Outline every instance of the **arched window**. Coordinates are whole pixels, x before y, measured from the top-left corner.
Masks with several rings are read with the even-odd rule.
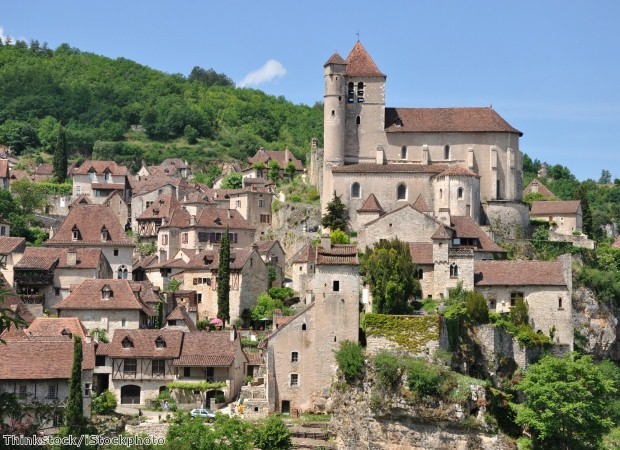
[[[302,324],[302,331],[306,331],[307,330],[307,326],[304,322],[304,324]]]
[[[118,279],[127,279],[128,273],[128,271],[125,265],[120,265],[117,271],[117,275]]]
[[[417,277],[419,280],[423,279],[423,269],[419,268],[417,270]]]
[[[443,191],[441,188],[439,191],[439,198],[442,199],[443,197]]]
[[[364,102],[364,86],[363,82],[359,82],[357,86],[358,91],[357,92],[358,102]]]
[[[356,123],[357,125],[361,124],[361,120],[360,116],[357,116],[356,119]]]
[[[450,267],[450,277],[458,277],[458,266],[454,263],[452,263]]]
[[[406,146],[402,146],[401,149],[401,159],[403,159],[403,160],[407,159],[407,148]]]
[[[450,158],[450,145],[445,145],[444,148],[444,158],[445,160],[449,160]]]
[[[122,341],[122,347],[125,348],[133,348],[133,346],[134,346],[132,341],[129,337],[125,337]]]
[[[405,184],[399,184],[397,188],[397,200],[406,200],[407,196],[407,188]]]
[[[351,187],[351,198],[360,198],[361,194],[360,184],[358,182],[354,182]]]
[[[349,82],[348,85],[348,102],[353,104],[355,95],[354,90],[354,84],[353,82]]]
[[[457,190],[457,198],[459,199],[463,199],[463,188],[459,187]]]

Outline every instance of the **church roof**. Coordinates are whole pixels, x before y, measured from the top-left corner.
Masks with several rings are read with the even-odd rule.
[[[438,239],[436,240],[445,239],[451,239],[451,237],[448,233],[445,226],[440,224],[438,228],[435,232],[431,237],[431,239]]]
[[[518,133],[521,137],[523,133],[511,126],[495,111],[489,107],[454,107],[450,108],[385,108],[385,132],[507,132]]]
[[[438,177],[447,176],[467,176],[480,177],[476,173],[467,168],[463,166],[457,165],[450,165],[446,170],[437,175]]]
[[[346,70],[347,76],[356,76],[360,77],[375,76],[380,76],[385,77],[384,73],[381,73],[375,63],[362,45],[358,40],[354,47],[351,51],[346,60],[347,68]]]
[[[379,203],[375,195],[371,193],[366,200],[362,206],[362,207],[357,210],[357,212],[374,212],[383,213],[385,212]]]
[[[338,53],[339,52],[334,52],[334,54],[328,59],[324,65],[324,67],[331,64],[337,64],[342,65],[347,64],[344,60]]]
[[[432,212],[432,211],[428,206],[421,194],[419,194],[413,205],[413,208],[420,212]]]
[[[332,173],[429,173],[438,174],[443,172],[449,167],[445,164],[434,164],[428,165],[408,163],[400,164],[386,164],[364,163],[354,164],[332,167]]]

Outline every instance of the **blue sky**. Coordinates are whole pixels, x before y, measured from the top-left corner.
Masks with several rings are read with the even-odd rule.
[[[162,71],[187,75],[195,65],[223,72],[237,82],[298,103],[312,104],[323,97],[322,65],[335,50],[345,58],[357,39],[356,33],[381,70],[388,75],[386,93],[388,107],[493,106],[510,124],[524,132],[520,149],[539,160],[568,166],[580,179],[599,177],[602,169],[609,169],[614,177],[620,177],[620,31],[616,22],[620,19],[620,1],[585,2],[568,0],[470,1],[413,0],[396,2],[336,1],[256,1],[144,0],[68,1],[1,0],[0,5],[0,35],[45,41],[53,48],[64,42],[80,49],[114,58],[124,57]]]

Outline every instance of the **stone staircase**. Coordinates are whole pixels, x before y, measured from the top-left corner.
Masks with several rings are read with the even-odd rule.
[[[331,436],[327,429],[327,423],[321,422],[313,423],[309,422],[302,425],[296,424],[288,424],[292,437],[293,448],[306,449],[322,449],[326,450],[337,448],[329,442]]]

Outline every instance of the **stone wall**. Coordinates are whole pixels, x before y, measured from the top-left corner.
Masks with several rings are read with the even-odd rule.
[[[441,320],[439,316],[418,316],[366,314],[364,321],[368,354],[374,355],[381,351],[385,350],[406,353],[412,356],[430,356],[439,346]]]
[[[526,204],[520,202],[500,201],[489,201],[483,204],[483,209],[486,216],[487,220],[496,236],[503,238],[510,239],[522,238],[529,226],[529,210]]]
[[[553,241],[570,242],[573,244],[573,247],[577,247],[589,249],[596,249],[596,241],[588,239],[588,236],[583,234],[579,235],[565,234],[550,230],[549,235],[549,240]]]

